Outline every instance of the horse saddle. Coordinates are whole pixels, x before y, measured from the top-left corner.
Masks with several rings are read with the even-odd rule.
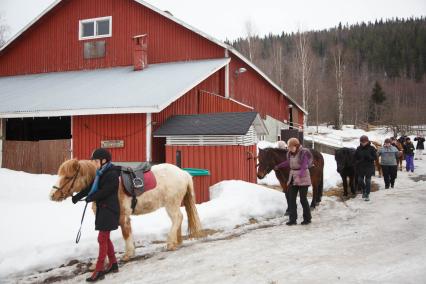
[[[156,180],[154,175],[151,171],[151,167],[150,163],[142,163],[135,168],[127,167],[121,167],[121,179],[126,193],[131,196],[138,196],[142,194],[146,191],[152,189],[156,187]]]

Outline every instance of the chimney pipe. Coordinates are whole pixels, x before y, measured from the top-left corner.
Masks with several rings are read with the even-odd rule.
[[[144,35],[138,35],[133,37],[133,59],[134,71],[137,71],[142,70],[148,66],[147,53],[148,46],[147,39],[148,39],[147,34],[142,34]]]

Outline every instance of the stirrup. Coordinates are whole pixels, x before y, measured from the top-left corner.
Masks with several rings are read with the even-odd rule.
[[[137,177],[132,180],[134,188],[142,188],[144,184],[143,180],[140,178]]]

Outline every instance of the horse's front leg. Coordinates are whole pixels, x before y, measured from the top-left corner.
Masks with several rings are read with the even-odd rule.
[[[347,196],[348,194],[347,188],[348,186],[347,181],[347,177],[343,174],[341,174],[341,176],[343,184],[343,188],[344,194],[342,195]]]
[[[132,257],[135,255],[135,247],[133,238],[131,225],[130,216],[123,213],[120,216],[120,225],[122,233],[123,238],[125,242],[125,254],[122,258],[123,261],[128,261]]]
[[[354,195],[356,195],[355,183],[354,179],[354,175],[350,175],[349,178],[349,185],[351,189],[351,193]]]
[[[316,203],[316,201],[318,197],[318,186],[314,183],[316,182],[312,182],[312,190],[313,194],[311,204],[310,206],[313,210],[316,206],[317,201]]]

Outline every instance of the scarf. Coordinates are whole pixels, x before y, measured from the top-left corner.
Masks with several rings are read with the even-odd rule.
[[[96,176],[91,188],[90,192],[89,192],[88,196],[90,196],[96,192],[97,192],[99,184],[100,177],[102,176],[105,171],[112,167],[112,163],[111,162],[107,162],[109,163],[104,164],[100,169],[96,170]]]

